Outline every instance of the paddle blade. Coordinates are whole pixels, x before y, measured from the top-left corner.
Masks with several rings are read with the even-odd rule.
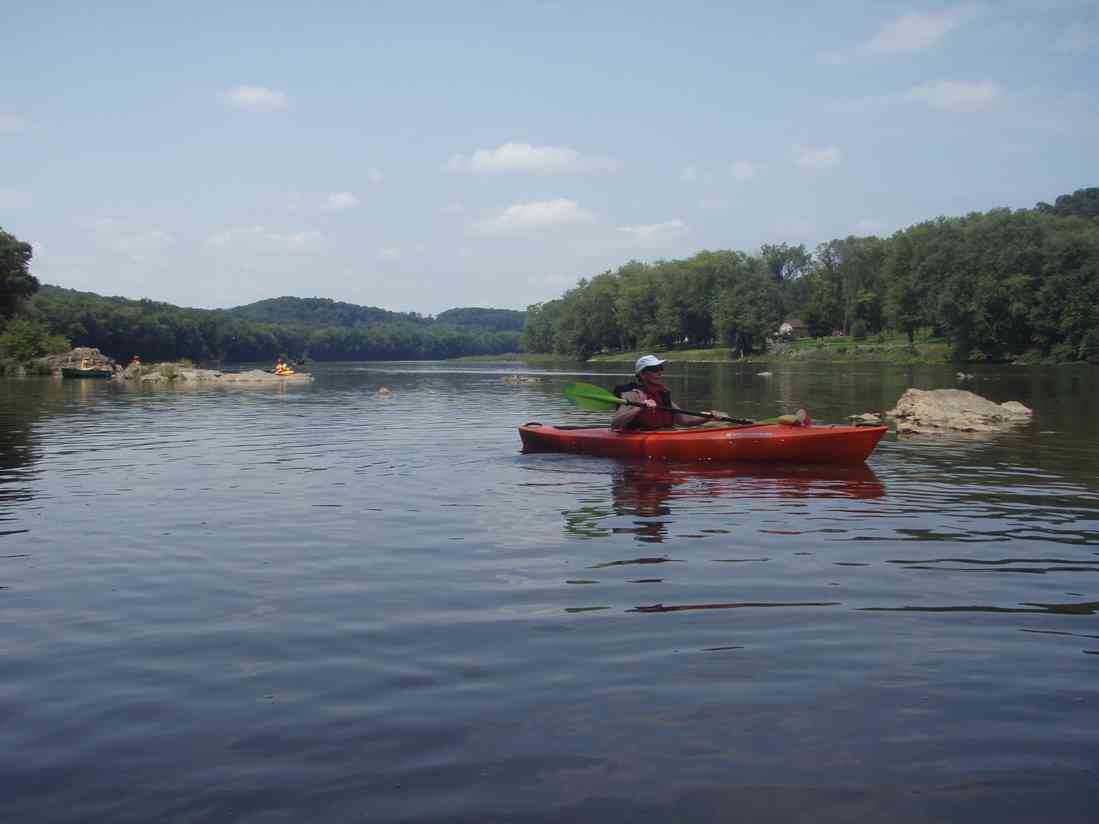
[[[578,382],[565,385],[564,396],[583,410],[604,412],[615,410],[623,401],[605,389],[589,383]]]

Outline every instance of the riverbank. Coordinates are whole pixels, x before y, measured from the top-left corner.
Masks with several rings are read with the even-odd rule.
[[[824,362],[833,363],[852,362],[901,364],[945,364],[951,361],[950,345],[944,340],[931,338],[917,341],[913,347],[904,336],[892,337],[877,336],[860,341],[845,337],[806,339],[771,344],[765,352],[738,357],[734,349],[723,347],[656,351],[659,357],[682,363],[723,363],[738,362],[768,364],[788,362]],[[648,351],[637,351],[596,355],[588,360],[592,362],[619,363],[631,363]]]

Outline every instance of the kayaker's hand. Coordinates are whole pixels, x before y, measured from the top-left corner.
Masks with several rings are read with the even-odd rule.
[[[658,405],[654,399],[649,398],[644,401],[645,406],[654,408]]]
[[[729,417],[728,413],[724,411],[716,410],[711,410],[709,414],[717,418],[725,418]]]

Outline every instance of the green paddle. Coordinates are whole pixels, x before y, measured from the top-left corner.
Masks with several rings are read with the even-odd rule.
[[[577,382],[566,384],[564,392],[565,396],[580,408],[590,411],[610,411],[620,405],[645,406],[641,403],[623,400],[612,393],[598,386],[589,383]],[[763,421],[754,421],[746,419],[715,415],[663,406],[656,406],[657,409],[672,411],[696,417],[730,422],[742,425],[749,425],[759,423],[778,423],[778,418]]]

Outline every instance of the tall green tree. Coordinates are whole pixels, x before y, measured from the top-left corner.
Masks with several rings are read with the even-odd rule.
[[[0,229],[0,327],[17,312],[26,300],[39,289],[39,281],[29,272],[29,264],[33,254],[31,245]]]

